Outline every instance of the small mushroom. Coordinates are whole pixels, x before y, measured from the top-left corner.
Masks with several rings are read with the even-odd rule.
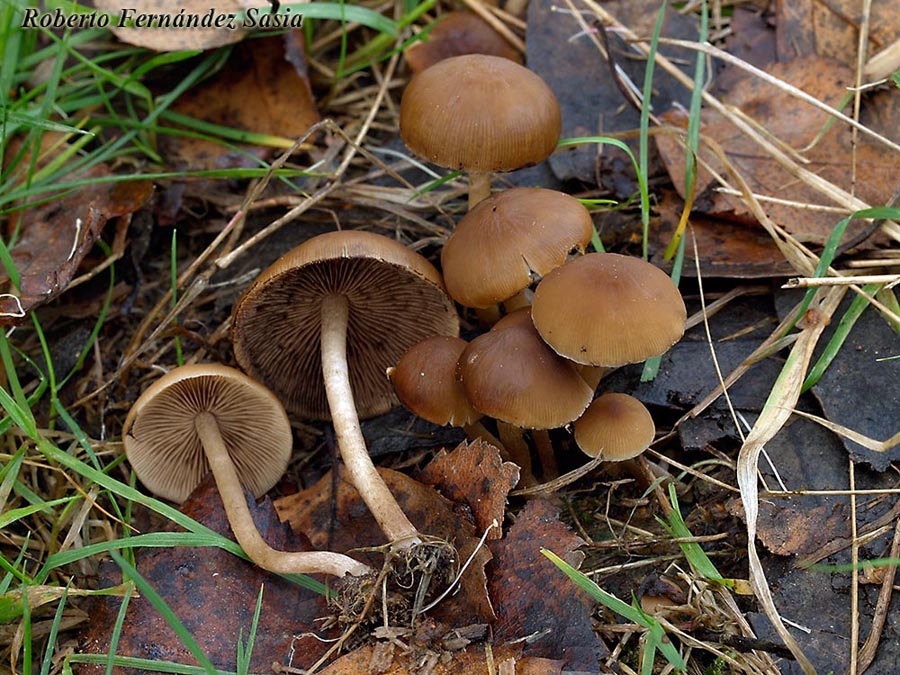
[[[314,237],[283,256],[260,275],[235,306],[232,329],[236,358],[244,370],[276,392],[290,412],[306,417],[333,420],[340,452],[351,480],[389,540],[402,547],[416,544],[418,535],[371,461],[359,425],[359,418],[382,414],[397,402],[385,372],[413,344],[432,335],[458,335],[459,325],[454,306],[444,291],[439,273],[428,261],[396,241],[380,235],[358,231],[338,231]]]
[[[681,338],[685,330],[686,308],[677,287],[662,270],[638,258],[610,253],[591,253],[573,260],[549,273],[538,285],[534,293],[532,316],[535,326],[544,340],[559,354],[580,364],[611,367],[640,362],[663,353]]]
[[[565,193],[541,188],[514,188],[493,195],[480,202],[461,219],[442,249],[441,262],[446,286],[451,297],[465,307],[486,308],[504,301],[530,286],[533,281],[563,264],[572,251],[583,253],[593,233],[593,226],[590,214],[578,200]]]
[[[462,11],[452,11],[445,14],[432,26],[424,40],[415,43],[405,50],[404,55],[409,66],[413,73],[417,73],[444,59],[465,54],[487,54],[509,59],[517,63],[521,63],[521,58],[515,48],[485,21],[473,13]]]
[[[341,577],[348,573],[356,576],[372,572],[369,567],[345,555],[331,552],[287,552],[274,550],[263,540],[252,519],[241,484],[258,497],[270,490],[285,472],[291,453],[292,435],[285,411],[276,397],[263,386],[235,369],[220,365],[186,365],[172,370],[152,384],[135,402],[126,418],[123,433],[126,454],[141,482],[155,495],[177,502],[183,502],[211,469],[235,537],[248,556],[263,569],[278,573],[326,573]]]
[[[642,402],[630,395],[621,393],[604,393],[592,402],[583,415],[574,422],[574,434],[577,445],[588,456],[605,460],[618,462],[634,458],[644,452],[654,439],[655,427],[652,417]]]
[[[387,373],[401,402],[412,412],[433,424],[461,427],[470,438],[481,438],[503,450],[501,443],[489,433],[479,421],[483,414],[474,409],[466,397],[458,371],[458,361],[468,342],[458,337],[433,336],[418,343],[405,352],[395,367],[388,368]]]
[[[413,77],[403,94],[400,112],[400,132],[405,143],[413,152],[440,166],[469,172],[469,208],[490,195],[490,172],[507,172],[536,164],[547,158],[555,148],[561,132],[561,115],[556,97],[540,77],[523,66],[501,57],[477,54],[468,54],[442,60]]]

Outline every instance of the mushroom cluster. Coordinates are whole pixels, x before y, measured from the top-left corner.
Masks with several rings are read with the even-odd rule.
[[[528,68],[494,56],[471,55],[448,58],[414,75],[402,98],[400,124],[402,137],[412,152],[442,166],[470,172],[469,209],[444,245],[440,259],[448,294],[462,306],[483,310],[503,305],[508,315],[460,351],[453,375],[445,363],[438,381],[429,369],[400,361],[396,371],[419,374],[396,383],[401,400],[418,413],[414,399],[433,395],[412,386],[452,389],[458,406],[460,393],[477,412],[497,420],[502,439],[505,424],[535,431],[575,424],[575,440],[588,455],[616,459],[643,449],[653,440],[652,418],[637,398],[607,393],[590,403],[604,369],[640,362],[663,353],[683,336],[687,312],[678,289],[665,273],[643,260],[613,253],[584,253],[593,232],[592,218],[581,202],[566,194],[541,188],[515,188],[491,194],[489,172],[511,170],[543,161],[555,147],[559,133],[560,110],[549,88]],[[445,418],[428,417],[439,424]]]

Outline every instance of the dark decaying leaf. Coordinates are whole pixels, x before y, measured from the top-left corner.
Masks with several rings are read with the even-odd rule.
[[[493,521],[502,524],[508,493],[519,481],[519,468],[511,462],[503,462],[497,448],[478,439],[469,443],[463,442],[451,453],[441,450],[419,476],[419,480],[436,488],[442,494],[456,504],[466,504],[471,510],[477,531],[485,532]],[[489,532],[488,539],[499,539],[502,531],[497,527]]]
[[[302,32],[293,31],[280,36],[255,39],[234,49],[226,65],[218,76],[182,95],[172,107],[175,112],[226,127],[293,140],[303,135],[311,125],[320,119],[308,80]],[[238,150],[232,151],[211,140],[184,136],[166,136],[161,139],[161,147],[170,163],[194,169],[209,169],[259,165],[252,157],[269,158],[273,153],[273,148],[254,147],[238,144]]]
[[[764,132],[803,154],[808,161],[803,167],[847,191],[851,191],[851,133],[847,125],[836,121],[818,141],[817,136],[825,127],[828,117],[825,113],[756,78],[747,76],[722,101],[735,106],[761,126]],[[722,116],[712,110],[703,110],[701,137],[717,143],[754,193],[801,204],[833,206],[825,196],[785,170],[761,148]],[[767,72],[836,107],[853,80],[853,71],[833,61],[814,56],[771,66]],[[856,195],[873,206],[888,203],[896,188],[897,153],[865,135],[860,135],[856,147]],[[824,243],[839,218],[835,214],[781,203],[765,202],[763,207],[769,217],[803,242]],[[696,211],[743,222],[754,222],[755,218],[739,197],[706,191],[718,185],[704,168],[698,173]],[[862,120],[873,128],[896,140],[900,110],[895,97],[879,94],[867,99]],[[656,135],[657,145],[676,188],[683,197],[685,162],[683,148],[671,135]],[[872,225],[856,221],[849,230],[843,245],[858,243],[871,233]],[[736,185],[731,174],[708,147],[701,144],[700,155],[718,174],[727,176]],[[685,112],[672,109],[661,117],[672,126],[687,128]],[[809,150],[803,148],[816,141]]]
[[[877,441],[885,441],[900,432],[900,417],[897,413],[898,387],[900,380],[900,359],[884,359],[900,352],[900,338],[890,324],[873,308],[869,307],[861,314],[843,345],[819,381],[811,390],[820,404],[827,419]],[[881,452],[875,451],[842,436],[841,441],[855,462],[866,462],[879,471],[884,471],[900,458],[900,443]],[[825,348],[852,300],[852,294],[847,295],[824,334],[814,355],[814,363]],[[795,290],[776,293],[776,308],[782,318],[803,294]]]
[[[494,632],[495,644],[528,638],[522,655],[564,660],[566,671],[599,672],[598,661],[608,653],[606,647],[593,632],[591,618],[593,602],[539,551],[547,548],[576,566],[582,556],[576,550],[584,542],[558,519],[558,509],[547,500],[536,499],[525,505],[504,540],[489,542],[495,558],[490,567],[489,589],[498,617]]]
[[[557,0],[531,0],[528,4],[528,27],[526,35],[527,65],[545,80],[559,99],[563,123],[562,137],[595,136],[636,129],[639,125],[639,112],[633,105],[629,105],[614,81],[609,66],[576,17],[567,9],[561,12]],[[560,180],[577,180],[594,185],[600,177],[604,186],[625,197],[637,190],[631,161],[618,149],[590,144],[555,153],[548,161],[553,171]],[[655,0],[604,3],[604,8],[642,36],[651,34],[659,2]],[[676,101],[685,106],[689,105],[690,93],[672,78],[656,69],[652,104],[655,110],[666,110]],[[614,34],[609,34],[610,45],[618,63],[638,87],[642,87],[645,59],[630,57],[635,53]],[[697,37],[696,18],[668,9],[662,35],[667,37],[693,40]],[[686,49],[661,46],[659,51],[688,69],[693,57]],[[593,29],[590,14],[585,14],[589,29]]]
[[[8,296],[0,296],[0,325],[9,325],[21,322],[24,314],[64,292],[109,219],[128,215],[140,209],[148,200],[152,192],[152,182],[138,180],[134,181],[89,184],[59,198],[21,212],[15,221],[20,234],[10,252],[20,279],[19,288],[9,288],[9,278],[5,270],[0,270],[0,282],[7,293],[14,294],[18,300]],[[103,165],[75,177],[84,180],[106,176],[110,173]]]
[[[324,597],[278,577],[217,548],[166,547],[158,549],[140,549],[136,556],[136,569],[165,600],[217,668],[234,672],[239,635],[246,642],[252,622],[261,585],[264,589],[260,619],[249,672],[269,672],[273,663],[303,668],[312,665],[329,646],[311,635],[327,638],[335,636],[321,628],[320,619],[329,614]],[[129,604],[116,654],[183,664],[197,664],[190,653],[148,601],[135,596]],[[209,476],[184,504],[182,510],[197,521],[226,536],[231,534],[219,494]],[[83,652],[93,654],[108,654],[110,635],[121,603],[117,598],[99,598],[91,614],[93,618],[81,639]],[[310,546],[278,521],[269,500],[257,505],[250,504],[254,519],[265,539],[275,548],[285,550],[308,550]],[[101,586],[119,583],[118,569],[108,562],[101,576]],[[82,665],[75,671],[83,675],[97,675],[104,672],[105,666]]]
[[[796,508],[780,503],[774,504],[761,501],[757,525],[759,538],[767,549],[777,555],[805,555],[821,549],[823,545],[829,543],[835,539],[847,537],[850,533],[849,514],[845,504],[824,504],[809,508]],[[744,513],[743,506],[738,502],[733,500],[728,502],[728,508],[733,514],[743,517]]]

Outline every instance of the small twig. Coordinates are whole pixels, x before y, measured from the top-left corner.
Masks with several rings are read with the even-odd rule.
[[[872,623],[868,637],[859,652],[857,666],[858,673],[862,674],[867,670],[874,660],[881,638],[892,596],[893,586],[897,568],[896,565],[889,565],[884,568],[884,576],[872,619]],[[893,541],[890,550],[889,557],[895,559],[900,558],[900,519],[895,526]]]
[[[895,286],[900,282],[900,275],[894,274],[887,274],[885,275],[868,275],[848,276],[826,277],[796,277],[788,279],[782,288],[802,288],[826,286],[839,286],[861,284],[887,284],[888,288]]]

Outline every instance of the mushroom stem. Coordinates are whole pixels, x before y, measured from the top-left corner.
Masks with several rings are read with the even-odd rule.
[[[509,459],[508,454],[502,442],[489,431],[484,426],[480,421],[475,421],[462,427],[468,438],[472,440],[480,439],[485,442],[494,446],[499,450],[504,459]]]
[[[472,210],[479,202],[491,195],[491,173],[487,172],[469,171],[469,182],[468,210]]]
[[[512,424],[498,420],[497,427],[501,442],[508,452],[511,460],[520,467],[520,487],[531,487],[538,484],[533,474],[530,449],[524,438],[524,430]]]
[[[350,383],[346,349],[346,343],[349,312],[349,302],[345,296],[331,293],[322,299],[321,310],[321,355],[325,389],[340,452],[351,481],[366,504],[384,534],[396,547],[405,548],[421,542],[417,530],[405,515],[371,460],[362,433]]]
[[[550,438],[548,430],[533,430],[532,435],[537,452],[539,461],[541,468],[541,475],[544,483],[559,477],[559,469],[552,442]]]
[[[250,558],[260,567],[274,573],[323,573],[341,577],[347,574],[358,576],[373,572],[368,566],[346,555],[325,551],[291,552],[274,550],[262,538],[251,516],[243,489],[238,478],[234,465],[223,440],[215,416],[209,412],[202,412],[195,419],[194,424],[218,487],[231,528],[239,544]]]

